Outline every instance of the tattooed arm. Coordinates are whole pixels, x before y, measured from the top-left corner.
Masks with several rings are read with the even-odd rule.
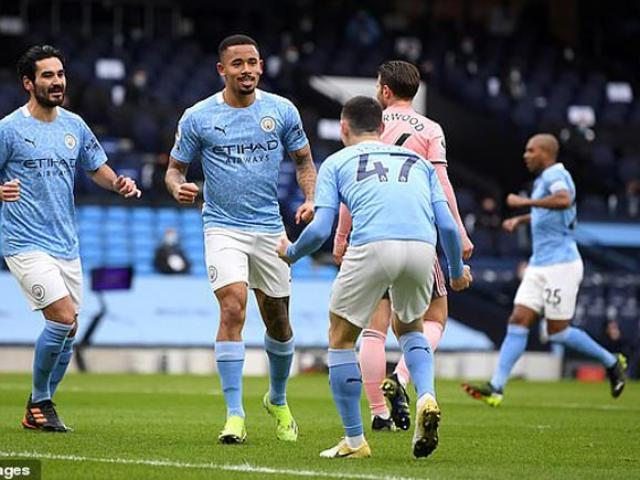
[[[317,173],[313,161],[310,147],[308,143],[306,146],[296,151],[291,152],[290,155],[295,165],[297,182],[305,197],[305,201],[297,210],[295,218],[297,225],[301,220],[307,223],[313,219],[314,211],[314,199]]]

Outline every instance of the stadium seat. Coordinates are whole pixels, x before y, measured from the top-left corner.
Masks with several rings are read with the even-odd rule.
[[[77,212],[78,216],[81,221],[87,220],[88,221],[102,222],[105,216],[105,208],[100,206],[82,206],[77,208]]]
[[[132,210],[132,218],[133,222],[145,222],[150,223],[154,221],[155,217],[155,211],[148,207],[137,207]]]
[[[117,206],[111,206],[106,208],[106,218],[107,222],[113,221],[122,222],[127,222],[129,218],[130,214],[130,209],[125,207]]]
[[[106,254],[105,259],[107,265],[112,266],[122,266],[130,264],[132,260],[129,250],[119,249],[109,249]]]
[[[151,261],[143,260],[136,260],[133,266],[136,275],[146,275],[154,273],[154,269]]]
[[[182,225],[197,225],[202,227],[202,216],[201,212],[197,209],[190,208],[188,209],[184,209],[180,210],[180,214]]]

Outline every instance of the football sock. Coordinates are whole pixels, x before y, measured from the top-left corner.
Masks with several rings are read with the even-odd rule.
[[[354,349],[329,349],[328,356],[330,386],[337,409],[341,417],[345,431],[346,437],[356,437],[363,434],[363,426],[360,408],[360,400],[362,388],[362,381]]]
[[[594,358],[601,362],[606,368],[610,368],[614,366],[617,360],[615,356],[597,343],[597,342],[581,329],[570,326],[560,332],[554,334],[549,337],[551,341],[562,344],[575,350],[581,353]]]
[[[424,321],[423,330],[424,334],[426,337],[433,352],[436,351],[443,334],[444,329],[442,324],[438,322],[430,320]],[[410,378],[410,374],[403,356],[402,356],[394,371],[403,387],[405,388]]]
[[[514,324],[509,324],[507,328],[507,333],[502,343],[499,354],[498,365],[490,382],[493,388],[501,392],[504,388],[514,365],[524,352],[526,348],[529,334],[529,329],[523,326]]]
[[[64,345],[59,355],[58,360],[51,374],[49,384],[50,394],[53,398],[59,384],[63,378],[70,363],[73,353],[75,337],[67,337],[64,343]]]
[[[433,354],[425,336],[420,332],[410,332],[403,335],[398,339],[405,358],[406,363],[415,387],[418,397],[420,397],[427,393],[435,396],[434,377],[434,361]]]
[[[269,359],[270,387],[269,394],[270,402],[274,405],[286,405],[286,387],[289,376],[295,348],[294,339],[292,336],[289,340],[283,342],[276,340],[265,334],[264,340],[265,344],[265,349]]]
[[[45,400],[51,399],[50,384],[50,380],[52,372],[57,363],[67,336],[74,326],[48,320],[45,320],[45,325],[43,330],[36,342],[35,347],[33,370],[33,380],[31,400],[35,403]]]
[[[346,436],[345,438],[347,445],[351,448],[357,448],[361,446],[364,442],[365,440],[364,434],[359,434],[361,435],[353,436]]]
[[[389,418],[389,414],[385,398],[380,386],[385,377],[386,371],[386,357],[385,350],[386,334],[370,329],[366,329],[362,332],[359,355],[359,363],[365,392],[370,406],[371,414],[385,418]]]
[[[222,341],[217,341],[215,344],[215,354],[217,366],[227,409],[227,417],[236,416],[245,417],[245,413],[242,405],[242,372],[245,354],[244,342]]]

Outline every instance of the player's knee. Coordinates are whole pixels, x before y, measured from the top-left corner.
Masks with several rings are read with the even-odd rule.
[[[74,324],[76,320],[76,313],[74,310],[66,309],[46,309],[42,312],[44,316],[47,320],[68,325]]]
[[[274,323],[270,324],[268,330],[269,336],[276,340],[281,341],[285,341],[289,340],[292,336],[293,332],[290,325],[288,321],[282,322]]]
[[[229,325],[240,324],[244,322],[246,312],[245,307],[241,302],[233,300],[224,301],[220,306],[221,320],[221,324]]]
[[[333,349],[349,349],[355,347],[355,343],[349,339],[344,335],[344,331],[338,328],[330,327],[329,330],[329,347]]]
[[[394,317],[394,324],[395,326],[394,331],[398,339],[402,336],[408,333],[416,332],[421,333],[423,332],[423,322],[422,318],[415,319],[414,321],[407,323],[402,322],[398,319]]]
[[[343,330],[339,326],[334,324],[330,324],[328,332],[329,347],[333,349],[340,349],[349,348],[345,346],[345,339],[343,334]]]
[[[292,329],[289,321],[288,308],[288,297],[280,298],[274,298],[265,296],[262,301],[263,319],[267,328],[268,334],[273,338],[280,341],[285,341],[292,337]]]
[[[553,335],[561,332],[568,328],[570,322],[568,321],[559,321],[547,320],[547,331],[548,335]]]

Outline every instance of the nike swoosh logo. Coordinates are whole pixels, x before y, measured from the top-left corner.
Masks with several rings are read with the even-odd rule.
[[[335,458],[343,458],[348,457],[354,454],[356,452],[354,451],[349,451],[351,452],[343,453],[337,452]]]
[[[24,141],[31,144],[34,148],[35,146],[35,141],[27,138],[24,138]]]

